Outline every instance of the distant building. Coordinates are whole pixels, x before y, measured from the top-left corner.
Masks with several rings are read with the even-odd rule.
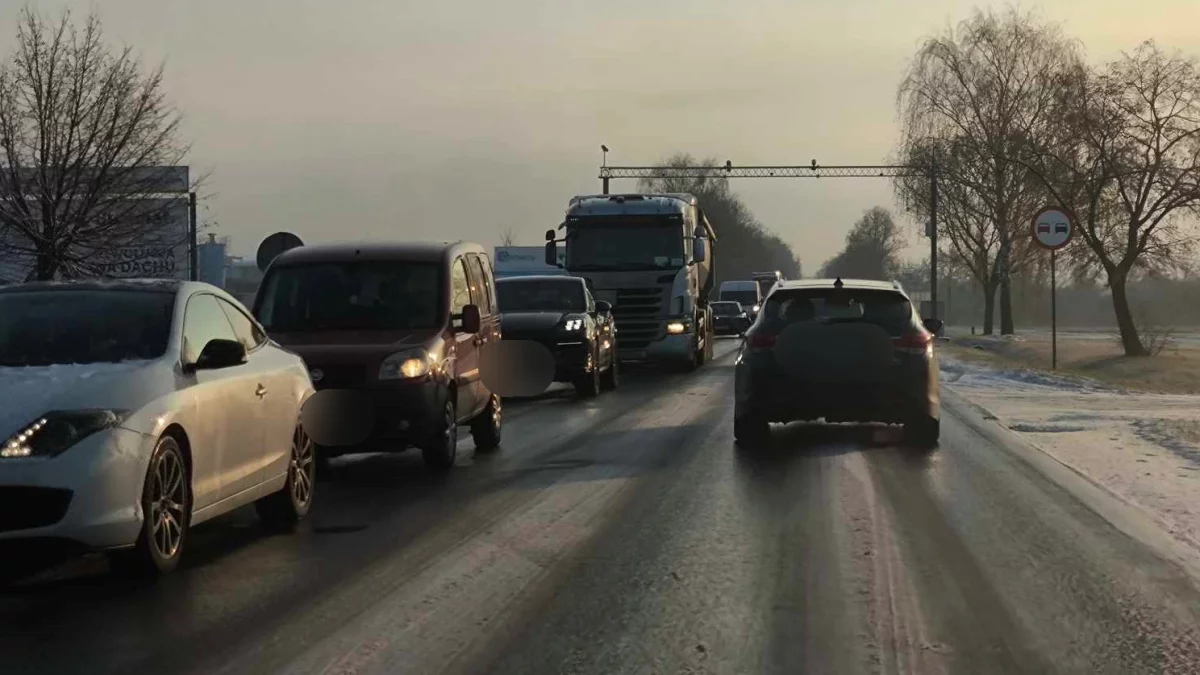
[[[545,254],[543,246],[498,246],[493,250],[495,277],[500,278],[516,276],[541,275],[551,274],[558,275],[567,275],[566,271],[561,267],[547,265],[544,258]],[[565,264],[565,249],[558,248],[558,260],[560,264]]]
[[[264,274],[258,269],[255,261],[243,259],[239,257],[229,257],[225,268],[224,283],[223,288],[238,299],[248,307],[252,306],[256,294]]]
[[[226,252],[228,244],[227,239],[219,240],[215,234],[209,233],[207,242],[200,243],[197,247],[197,256],[198,280],[207,283],[223,288],[225,287],[226,270],[228,261]]]

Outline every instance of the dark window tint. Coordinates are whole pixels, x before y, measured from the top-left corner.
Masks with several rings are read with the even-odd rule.
[[[254,322],[241,310],[228,302],[218,299],[219,304],[224,311],[238,338],[250,351],[264,342],[265,337]]]
[[[833,289],[803,289],[777,292],[769,298],[763,310],[767,324],[777,328],[803,321],[812,321],[821,323],[864,322],[876,324],[888,331],[892,336],[900,336],[910,329],[914,322],[913,307],[907,298],[895,291],[848,289],[837,291]]]
[[[451,280],[451,315],[458,315],[462,313],[463,309],[467,304],[471,304],[470,287],[469,279],[462,258],[458,258],[454,263],[452,267]]]
[[[738,304],[730,302],[718,302],[713,304],[713,310],[715,315],[723,316],[736,315],[740,313],[740,307]]]
[[[441,266],[437,264],[382,261],[319,263],[276,268],[267,277],[257,310],[257,318],[267,331],[292,332],[327,330],[391,330],[434,329],[440,324],[443,296]]]
[[[52,290],[0,294],[0,366],[36,366],[58,364],[78,364],[157,359],[167,352],[175,304],[175,294],[170,292],[107,290]]]
[[[471,256],[471,269],[476,279],[472,284],[473,294],[476,304],[480,307],[481,311],[485,315],[491,313],[492,305],[492,290],[488,281],[488,277],[479,256]]]
[[[184,363],[195,363],[208,342],[215,339],[232,340],[238,339],[225,313],[220,306],[217,298],[207,294],[199,294],[191,297],[188,301],[185,315],[182,351]]]
[[[494,314],[499,312],[497,294],[494,276],[494,270],[489,259],[485,256],[481,256],[482,264],[486,272],[486,281],[489,292],[491,304],[491,312]]]
[[[742,290],[738,291],[726,290],[721,293],[721,300],[737,302],[746,306],[752,306],[758,303],[759,297],[755,291]]]
[[[577,281],[515,280],[503,280],[497,284],[499,298],[500,312],[572,311],[579,312],[586,311],[587,306],[583,286]]]

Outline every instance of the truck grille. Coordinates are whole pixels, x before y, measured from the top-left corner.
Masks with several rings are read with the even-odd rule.
[[[662,337],[662,325],[663,303],[666,295],[663,288],[659,287],[643,288],[618,289],[616,293],[616,302],[612,310],[615,318],[618,335],[618,344],[621,349],[643,349],[650,343]]]

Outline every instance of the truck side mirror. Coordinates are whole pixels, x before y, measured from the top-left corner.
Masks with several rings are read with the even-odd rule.
[[[551,229],[548,229],[545,234],[545,239],[547,242],[554,241],[555,237],[555,230]]]
[[[693,260],[698,263],[706,262],[707,257],[707,240],[702,238],[695,238],[693,241]]]
[[[548,241],[545,245],[545,251],[544,260],[546,265],[558,267],[557,252],[557,244],[553,241]]]

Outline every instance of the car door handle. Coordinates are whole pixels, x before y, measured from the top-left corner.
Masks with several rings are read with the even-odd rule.
[[[255,392],[255,395],[260,398],[266,397],[267,391],[265,386],[261,384],[259,384]]]

